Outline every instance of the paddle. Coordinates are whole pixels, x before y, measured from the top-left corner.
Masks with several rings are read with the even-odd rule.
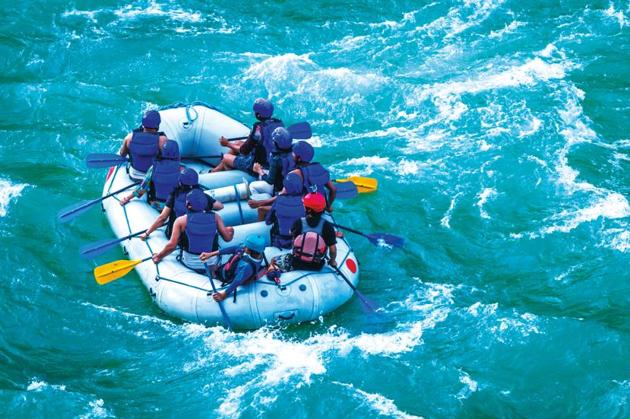
[[[379,308],[377,304],[366,297],[359,291],[341,271],[339,268],[328,265],[337,272],[353,291],[359,299],[361,303],[362,308],[366,311],[377,312],[375,311]]]
[[[312,130],[310,124],[307,122],[298,122],[287,127],[287,129],[291,135],[292,139],[308,139],[312,137]],[[233,141],[244,140],[248,138],[248,136],[239,137],[231,138],[227,139],[227,141]]]
[[[218,302],[224,321],[224,322],[228,330],[232,330],[231,323],[226,311],[225,310],[222,300]],[[214,293],[218,292],[214,283],[210,269],[207,264],[208,263],[204,263],[205,270]]]
[[[358,191],[357,187],[354,183],[350,182],[340,182],[334,181],[336,190],[336,199],[350,199],[355,197],[358,195]]]
[[[339,228],[362,236],[366,238],[373,244],[378,246],[384,243],[384,244],[396,247],[403,247],[404,243],[404,238],[390,234],[386,233],[375,233],[367,234],[357,230],[337,224],[333,223],[333,225]]]
[[[88,168],[104,168],[119,164],[128,162],[127,158],[114,153],[91,153],[86,156],[85,162]]]
[[[118,239],[108,239],[86,245],[81,248],[80,253],[81,257],[90,259],[94,258],[103,254],[120,243],[131,238],[136,237],[144,233],[146,229],[143,230]]]
[[[141,260],[120,260],[112,262],[99,266],[94,269],[94,276],[96,281],[100,286],[116,280],[124,276],[132,270],[135,266],[152,258],[152,256],[150,256]]]
[[[355,176],[350,177],[345,179],[337,179],[336,182],[340,183],[344,183],[351,182],[356,185],[359,193],[367,193],[376,191],[378,187],[378,183],[377,179],[372,178]]]
[[[94,205],[110,197],[130,188],[139,184],[141,182],[136,182],[100,198],[95,199],[81,202],[77,204],[67,207],[63,209],[58,213],[57,218],[59,222],[64,223],[73,219],[85,212]]]

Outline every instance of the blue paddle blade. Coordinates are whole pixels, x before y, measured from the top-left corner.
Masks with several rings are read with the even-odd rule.
[[[287,129],[291,135],[292,139],[307,139],[311,138],[312,134],[311,125],[307,122],[299,122],[289,126]]]
[[[372,300],[368,298],[363,294],[357,290],[355,288],[355,293],[357,296],[361,304],[361,306],[364,312],[376,312],[380,308],[378,304]]]
[[[108,239],[93,243],[83,246],[80,250],[80,255],[82,258],[91,259],[101,255],[105,253],[127,238],[126,237],[121,239]]]
[[[356,186],[353,182],[335,182],[336,192],[336,199],[350,199],[356,197],[358,194],[358,190]]]
[[[104,168],[128,162],[127,158],[113,153],[90,153],[86,158],[86,164],[88,168]]]
[[[396,236],[391,234],[383,233],[374,233],[370,234],[365,235],[370,242],[378,246],[384,246],[403,247],[404,243],[404,238]]]
[[[67,222],[77,217],[90,209],[94,205],[102,201],[100,199],[94,199],[96,200],[84,201],[79,203],[65,208],[60,211],[57,216],[57,220],[62,223]]]

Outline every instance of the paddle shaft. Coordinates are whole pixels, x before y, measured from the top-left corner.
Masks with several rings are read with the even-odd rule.
[[[334,223],[333,222],[333,226],[343,229],[365,237],[369,239],[369,236],[366,234],[360,231]]]
[[[230,320],[227,313],[224,308],[222,300],[218,302],[225,323],[228,329],[230,330],[232,329]],[[207,264],[208,263],[204,263],[204,266],[210,283],[212,287],[214,293],[218,292],[214,283],[210,269]]]
[[[59,217],[62,219],[66,219],[71,215],[78,212],[90,207],[104,200],[105,199],[110,197],[130,188],[139,184],[141,182],[135,182],[125,187],[120,189],[100,198],[95,199],[88,201],[86,201],[81,205],[61,214]]]
[[[141,183],[142,182],[138,181],[124,187],[107,195],[100,198],[98,198],[94,201],[101,201],[108,198],[113,196],[132,187],[137,185]]]
[[[94,257],[104,253],[111,248],[115,246],[123,241],[136,237],[144,233],[146,229],[118,239],[109,240],[104,242],[99,242],[89,245],[84,246],[81,250],[81,257]]]
[[[354,292],[364,305],[366,307],[372,311],[376,311],[375,310],[367,299],[350,281],[342,272],[339,268],[335,266],[335,267],[331,266],[342,278]]]

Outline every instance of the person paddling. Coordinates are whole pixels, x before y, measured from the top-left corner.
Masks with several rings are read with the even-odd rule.
[[[166,135],[162,132],[158,132],[159,126],[161,122],[161,117],[159,112],[155,110],[149,110],[144,115],[142,119],[142,126],[134,130],[126,136],[118,153],[124,157],[129,155],[130,161],[129,174],[132,179],[137,180],[142,180],[158,154],[159,150],[163,147],[167,140]]]
[[[293,239],[291,230],[295,222],[305,216],[305,210],[302,198],[302,182],[298,175],[294,174],[288,174],[283,183],[283,191],[277,196],[265,218],[265,223],[272,226],[270,233],[272,247],[273,246],[283,249],[292,249]]]
[[[162,211],[151,226],[147,230],[146,232],[139,236],[142,240],[146,240],[152,232],[161,226],[168,220],[166,231],[166,236],[170,238],[173,225],[176,219],[186,213],[186,194],[193,190],[201,190],[198,181],[198,174],[193,168],[186,168],[180,173],[178,185],[171,191]],[[207,200],[206,211],[217,210],[223,209],[223,204],[205,193]]]
[[[270,276],[275,279],[274,272],[285,272],[293,270],[312,270],[317,271],[322,269],[328,259],[328,265],[336,269],[337,263],[336,235],[333,224],[321,217],[327,204],[324,197],[320,192],[305,194],[303,201],[306,212],[306,216],[296,221],[291,230],[293,240],[291,253],[272,258],[269,268]]]
[[[187,213],[177,218],[173,226],[172,234],[169,241],[161,251],[153,254],[152,259],[155,264],[159,263],[163,258],[171,253],[179,244],[182,248],[178,259],[183,265],[201,274],[205,274],[205,268],[199,257],[203,253],[218,249],[218,233],[227,242],[232,240],[234,233],[234,228],[225,226],[220,215],[210,211],[206,213],[207,200],[206,196],[200,189],[194,189],[186,195],[186,203]],[[207,264],[216,265],[218,258],[207,258]]]
[[[168,139],[153,164],[149,169],[143,181],[135,191],[125,197],[120,201],[120,205],[126,205],[129,201],[135,197],[141,198],[148,191],[148,201],[151,206],[161,211],[170,194],[178,184],[180,175],[180,156],[178,142]]]
[[[230,148],[231,152],[223,155],[221,162],[211,172],[215,172],[235,169],[244,171],[253,175],[253,167],[254,163],[258,163],[267,169],[268,165],[269,156],[273,150],[271,134],[275,128],[285,126],[281,120],[272,117],[274,108],[271,102],[262,98],[257,98],[253,105],[253,111],[258,122],[254,123],[250,134],[245,142],[230,142],[223,135],[220,139],[220,145]]]
[[[222,301],[233,292],[235,292],[237,287],[245,284],[256,279],[261,270],[261,266],[265,245],[265,239],[259,235],[249,235],[243,243],[243,246],[234,246],[200,254],[200,260],[207,262],[221,255],[229,254],[233,255],[228,262],[218,269],[218,278],[225,283],[230,284],[225,291],[214,293],[213,298],[217,301]]]
[[[267,174],[260,163],[254,163],[253,171],[258,174],[260,180],[250,183],[249,187],[252,194],[267,194],[271,196],[277,195],[283,189],[283,181],[288,173],[295,168],[295,162],[292,155],[292,139],[288,130],[283,127],[278,127],[272,133],[273,150],[271,156],[268,173]],[[250,201],[250,207],[257,208],[252,204],[258,201]]]
[[[291,173],[295,173],[302,179],[303,185],[303,195],[312,192],[319,192],[326,198],[326,204],[325,208],[328,212],[332,212],[332,205],[336,196],[336,188],[330,178],[329,172],[320,164],[316,162],[311,162],[314,156],[314,149],[307,141],[299,141],[293,145],[293,155],[296,167]]]

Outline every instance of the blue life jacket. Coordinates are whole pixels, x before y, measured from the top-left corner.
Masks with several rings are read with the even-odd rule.
[[[316,162],[314,162],[299,168],[301,172],[303,180],[304,194],[311,192],[319,192],[326,196],[326,191],[325,186],[330,180],[329,172],[320,164]]]
[[[176,218],[187,213],[186,202],[186,194],[192,190],[187,188],[185,190],[180,186],[176,190],[172,191],[176,194],[174,201],[174,205],[173,209],[175,218]]]
[[[255,150],[255,162],[259,163],[266,168],[268,167],[274,147],[272,137],[273,130],[278,127],[284,127],[284,123],[280,120],[275,118],[270,118],[255,124],[253,129],[255,132],[256,125],[260,126],[260,137],[256,138],[257,142]]]
[[[291,229],[294,223],[299,219],[305,216],[305,209],[300,195],[278,195],[272,206],[272,214],[275,210],[275,221],[271,233],[271,244],[279,248],[291,249],[293,240],[292,241]]]
[[[153,160],[157,157],[159,150],[159,140],[161,132],[145,132],[140,129],[133,130],[133,134],[129,146],[131,166],[136,170],[142,172],[146,172],[153,163]]]
[[[164,203],[168,198],[169,194],[177,187],[180,174],[179,160],[165,159],[155,161],[152,174],[152,187],[150,191],[149,200],[156,200]],[[185,194],[184,196],[184,207],[185,205]]]
[[[272,193],[275,195],[280,192],[283,188],[283,183],[285,178],[288,173],[295,169],[295,162],[292,155],[291,151],[285,152],[281,152],[275,151],[272,155],[272,159],[277,161],[275,164],[278,164],[282,171],[276,173],[276,177],[272,179],[274,188]]]
[[[187,239],[184,250],[192,254],[200,254],[203,252],[208,252],[212,250],[216,234],[217,234],[217,226],[214,212],[188,212],[185,231]]]

